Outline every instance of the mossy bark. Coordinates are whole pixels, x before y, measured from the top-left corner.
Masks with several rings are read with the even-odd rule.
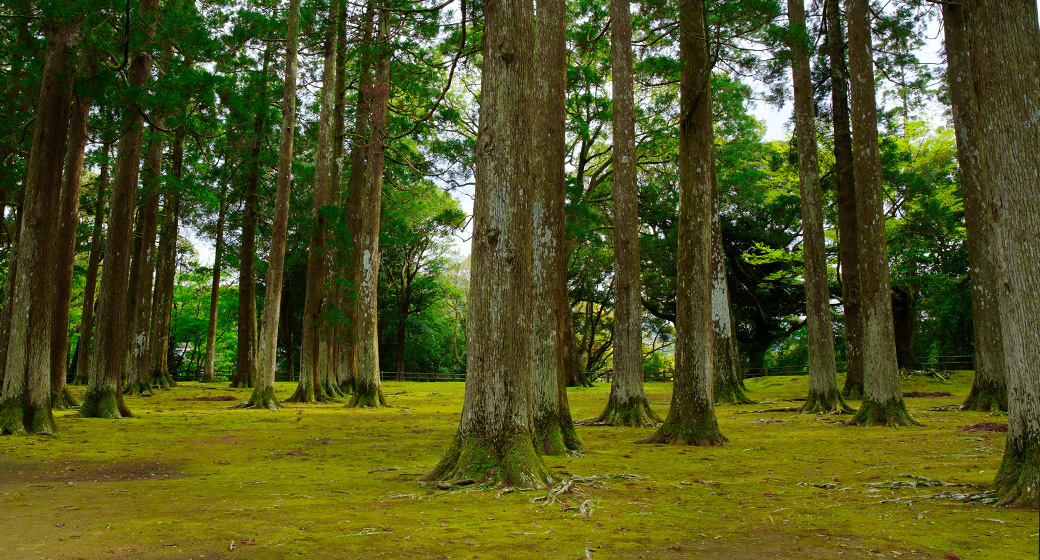
[[[113,385],[93,385],[89,387],[84,397],[84,401],[80,408],[79,417],[90,418],[116,419],[134,417],[123,402],[122,393]]]
[[[232,408],[241,409],[259,409],[278,410],[281,406],[275,396],[274,387],[267,387],[254,390],[249,400],[241,403]]]
[[[563,431],[560,416],[558,412],[536,416],[532,422],[532,438],[536,451],[544,456],[565,455],[568,450],[563,435]]]
[[[1035,443],[1031,446],[1024,449],[1017,449],[1009,439],[1000,467],[992,488],[1002,497],[998,505],[1007,506],[1040,509],[1040,445]]]
[[[713,409],[710,413],[704,410],[699,410],[695,407],[680,411],[674,405],[669,415],[652,436],[635,443],[644,443],[683,444],[701,446],[721,446],[728,442],[727,438],[721,433]]]
[[[76,408],[81,404],[71,393],[67,386],[63,386],[57,391],[52,390],[51,399],[51,405],[53,409],[59,409],[57,410]]]
[[[371,383],[364,379],[358,379],[357,383],[354,388],[353,395],[350,401],[346,406],[349,408],[366,407],[370,407],[375,408],[388,406],[380,384],[376,383]]]
[[[860,408],[853,417],[846,422],[846,426],[888,426],[892,427],[905,426],[918,426],[923,425],[911,417],[902,398],[898,397],[883,402],[869,398],[864,398]]]
[[[975,411],[979,412],[1002,411],[1006,412],[1008,408],[1007,386],[1003,378],[997,381],[977,375],[974,380],[970,393],[960,408],[964,411]]]
[[[434,469],[419,480],[426,482],[456,482],[469,481],[492,484],[496,486],[523,488],[545,488],[555,479],[540,459],[532,441],[524,432],[519,430],[505,438],[481,437],[476,434],[458,433],[449,450]]]
[[[637,428],[652,427],[656,426],[664,420],[652,410],[645,395],[638,395],[625,399],[619,397],[612,391],[605,409],[600,416],[581,424],[594,425],[621,426]]]
[[[21,399],[4,399],[0,404],[0,435],[22,435],[26,434],[51,435],[56,433],[57,429],[50,406],[31,405],[23,403]]]
[[[810,389],[805,404],[801,407],[800,412],[804,414],[843,414],[856,412],[856,410],[848,405],[841,394],[835,386],[829,390],[821,391]]]

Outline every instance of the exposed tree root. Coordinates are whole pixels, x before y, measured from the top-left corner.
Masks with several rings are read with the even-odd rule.
[[[1023,451],[1015,451],[1009,448],[1005,450],[1004,457],[992,487],[1000,497],[998,504],[1002,506],[1040,509],[1040,445],[1035,444]]]
[[[721,446],[729,441],[720,431],[715,416],[688,414],[670,413],[668,417],[652,436],[635,443],[651,443],[682,444],[702,446]]]
[[[273,386],[266,389],[258,389],[254,391],[249,400],[241,403],[233,407],[235,409],[259,409],[278,410],[281,406],[275,396]]]
[[[848,414],[855,413],[857,410],[849,406],[839,392],[836,391],[832,394],[823,394],[810,390],[806,401],[799,411],[804,414]]]
[[[309,384],[305,387],[303,383],[300,383],[292,396],[284,400],[285,403],[312,403],[317,402],[324,403],[330,400],[322,389],[320,385],[316,387]]]
[[[421,478],[422,482],[432,483],[443,482],[455,483],[472,481],[522,489],[533,488],[546,488],[554,479],[535,450],[530,434],[523,431],[495,441],[475,434],[467,435],[457,434],[450,448],[441,461],[432,471]]]
[[[333,380],[329,379],[323,385],[324,391],[328,399],[335,400],[344,398],[348,395],[342,391],[337,383]]]
[[[967,398],[961,407],[961,410],[966,411],[986,412],[995,411],[1003,411],[1008,411],[1006,386],[1002,392],[999,388],[991,387],[981,386],[977,379]]]
[[[121,395],[118,391],[111,388],[102,388],[100,389],[89,389],[85,395],[83,403],[80,408],[79,417],[88,418],[116,419],[134,417],[122,401]]]
[[[6,399],[0,403],[0,435],[21,435],[28,434],[53,435],[57,430],[50,407],[45,407],[26,405],[19,399]]]
[[[71,393],[67,387],[63,387],[61,391],[52,392],[51,403],[52,408],[60,410],[65,409],[75,408],[79,406],[79,403]]]
[[[923,425],[911,417],[901,397],[896,397],[883,404],[872,400],[865,399],[857,413],[844,424],[848,426],[918,426]]]
[[[645,396],[631,399],[626,402],[622,402],[611,395],[606,407],[602,414],[596,418],[578,423],[582,425],[620,426],[637,428],[654,427],[664,420],[652,410]]]
[[[756,402],[745,394],[746,389],[741,381],[723,383],[716,379],[714,386],[714,403],[742,404],[756,404]]]
[[[388,406],[383,391],[379,385],[372,383],[363,383],[359,381],[356,385],[352,398],[346,407],[350,408],[365,407],[371,407],[375,408]]]

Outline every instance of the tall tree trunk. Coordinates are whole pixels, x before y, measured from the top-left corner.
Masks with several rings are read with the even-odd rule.
[[[994,242],[990,247],[1000,272],[1000,282],[983,288],[1000,292],[998,297],[1008,393],[1008,431],[1003,460],[993,484],[1003,504],[1040,509],[1040,374],[1040,307],[1035,299],[1040,280],[1040,207],[1036,199],[1037,179],[1040,175],[1040,63],[1040,33],[1036,3],[1026,1],[1004,2],[989,0],[968,0],[964,3],[972,83],[977,96],[972,116],[977,134],[977,159],[988,180],[990,199],[985,202],[988,218],[993,220]],[[994,71],[994,61],[999,61],[1008,71]]]
[[[830,65],[832,93],[832,115],[834,130],[835,175],[837,187],[837,204],[839,247],[844,318],[846,361],[846,377],[842,393],[844,397],[857,399],[863,396],[863,379],[861,306],[859,261],[859,240],[855,188],[855,178],[848,92],[848,73],[846,63],[846,48],[841,17],[841,0],[824,0],[827,20],[827,46]]]
[[[893,285],[891,292],[891,301],[893,317],[893,333],[896,345],[897,367],[901,369],[916,370],[920,369],[920,365],[916,358],[915,346],[918,315],[917,304],[920,294],[919,287]]]
[[[362,201],[368,165],[371,107],[370,95],[372,80],[370,68],[375,7],[369,2],[366,12],[361,43],[361,59],[359,63],[360,84],[358,90],[355,127],[351,142],[350,168],[347,203],[345,210],[348,235],[347,264],[347,285],[342,302],[345,318],[342,336],[340,386],[344,392],[355,392],[358,376],[358,296],[360,283],[361,255],[360,249],[362,220]]]
[[[128,320],[128,368],[125,374],[128,382],[124,390],[126,394],[151,396],[152,379],[150,374],[148,354],[152,306],[151,302],[159,205],[159,183],[161,179],[165,135],[154,125],[149,126],[148,149],[141,175],[144,202],[138,211],[138,237],[131,267],[128,305],[131,313]]]
[[[993,222],[988,205],[993,198],[988,177],[984,176],[978,157],[978,130],[973,113],[976,103],[971,73],[963,6],[959,4],[946,3],[942,5],[947,59],[947,78],[952,104],[952,110],[956,133],[959,173],[967,235],[972,291],[975,378],[971,391],[961,409],[987,412],[991,410],[1007,411],[1007,365],[1003,352],[1001,318],[999,308],[998,269],[994,254],[990,249],[996,242]]]
[[[102,226],[104,218],[105,193],[109,186],[109,150],[110,146],[107,142],[103,148],[103,159],[97,185],[97,194],[94,211],[94,218],[84,293],[84,298],[77,347],[77,355],[76,372],[73,381],[73,385],[86,385],[88,381],[88,374],[90,350],[93,335],[94,317],[94,308],[96,293],[98,271],[101,254]]]
[[[395,341],[395,360],[397,377],[397,381],[404,381],[404,362],[407,328],[408,310],[410,306],[409,296],[408,298],[407,282],[402,287],[398,303],[398,321],[396,326]]]
[[[379,237],[385,146],[386,141],[389,93],[389,66],[392,53],[389,41],[389,11],[381,10],[376,44],[377,56],[375,76],[372,86],[367,94],[371,108],[369,148],[367,159],[366,181],[362,201],[364,212],[361,222],[360,239],[356,249],[360,253],[357,307],[358,311],[357,324],[358,367],[354,390],[349,407],[377,407],[387,405],[381,387],[379,352],[377,300],[378,276],[380,261]]]
[[[863,403],[856,415],[848,422],[852,425],[914,425],[918,423],[911,418],[902,399],[894,339],[889,270],[878,140],[874,74],[868,0],[849,0],[848,14],[853,140],[854,145],[857,218],[859,243],[862,320],[862,351],[864,386]]]
[[[79,404],[66,387],[66,374],[68,369],[69,331],[69,320],[73,271],[76,252],[76,231],[79,220],[79,202],[86,145],[88,140],[88,126],[91,98],[81,92],[73,101],[67,141],[61,197],[60,223],[55,242],[53,281],[54,297],[51,320],[51,360],[50,364],[51,406],[56,409],[71,408]],[[93,74],[92,70],[85,69],[84,74]]]
[[[182,201],[181,181],[183,177],[185,133],[183,126],[177,130],[173,145],[171,168],[173,176],[173,186],[168,182],[164,194],[164,213],[159,238],[155,280],[155,289],[152,301],[151,323],[148,341],[148,365],[152,382],[163,388],[168,388],[175,385],[167,360],[176,276],[177,241],[179,234],[179,223]]]
[[[800,410],[804,413],[830,414],[850,412],[838,388],[830,305],[830,295],[824,230],[811,71],[807,45],[811,44],[806,24],[804,0],[788,0],[788,17],[791,29],[792,79],[794,88],[795,122],[797,142],[803,237],[802,249],[805,266],[805,281],[810,385],[806,402]]]
[[[719,430],[714,410],[713,391],[713,369],[712,284],[704,280],[712,277],[712,217],[716,208],[711,194],[715,191],[714,137],[711,107],[711,66],[707,38],[706,12],[704,0],[682,0],[679,6],[679,52],[682,65],[680,81],[680,185],[675,371],[671,404],[667,418],[654,434],[640,443],[684,443],[694,445],[723,445],[727,440]]]
[[[18,253],[17,277],[9,279],[9,289],[13,289],[11,321],[2,395],[0,399],[0,434],[21,433],[53,434],[57,429],[51,412],[50,356],[53,290],[45,288],[52,285],[53,269],[56,264],[54,256],[55,234],[59,224],[59,214],[52,210],[60,205],[63,161],[65,157],[72,91],[72,68],[68,65],[69,52],[78,39],[78,23],[60,24],[48,22],[42,82],[37,104],[37,115],[28,165]]]
[[[203,383],[216,383],[215,368],[215,350],[221,276],[223,254],[225,246],[224,239],[224,229],[226,214],[226,201],[227,187],[221,190],[215,240],[215,252],[208,318],[207,339],[204,362]]]
[[[713,363],[713,393],[715,402],[728,402],[734,404],[746,404],[755,402],[746,396],[736,338],[727,277],[726,262],[722,241],[720,207],[717,184],[713,184],[712,243],[712,341]]]
[[[257,356],[257,323],[255,266],[256,256],[256,228],[259,209],[257,197],[261,171],[261,152],[265,138],[267,102],[267,81],[271,52],[269,48],[264,54],[260,98],[254,120],[252,143],[250,151],[249,167],[244,186],[244,205],[240,238],[240,251],[239,288],[237,325],[236,370],[230,386],[236,388],[252,388],[257,374],[256,362]]]
[[[531,200],[532,113],[534,100],[533,60],[534,42],[533,9],[531,0],[505,0],[486,4],[479,123],[476,151],[476,178],[472,247],[472,276],[467,325],[467,375],[465,397],[459,428],[454,441],[438,465],[423,480],[440,481],[471,479],[522,488],[543,487],[553,479],[533,446],[530,406],[531,229],[532,225]]]
[[[628,0],[611,0],[611,34],[613,158],[613,180],[615,300],[613,374],[609,399],[605,409],[595,421],[606,425],[636,427],[654,426],[662,420],[650,407],[643,387],[643,346],[637,177],[636,158],[630,5]]]
[[[296,95],[300,0],[290,0],[288,19],[285,79],[283,91],[277,185],[269,255],[260,344],[257,354],[257,367],[253,393],[250,399],[239,406],[245,408],[260,408],[277,409],[279,405],[274,394],[274,380],[277,362],[277,347],[279,319],[283,282],[284,256],[287,237],[289,197],[292,178],[293,147],[296,117]]]
[[[335,101],[333,110],[332,153],[330,165],[330,196],[329,203],[337,208],[338,221],[344,219],[342,204],[343,182],[342,178],[343,156],[346,142],[345,129],[347,54],[346,44],[347,40],[346,28],[347,10],[345,1],[341,0],[338,4],[337,19]],[[333,394],[345,396],[352,377],[350,366],[346,359],[349,353],[345,327],[341,320],[327,334],[333,356],[329,381],[337,386]],[[331,287],[332,293],[331,305],[335,307],[341,317],[346,315],[347,294],[340,280],[348,264],[345,248],[349,246],[349,239],[337,239],[337,250],[330,255],[332,264],[327,270],[326,285]],[[365,34],[364,25],[360,33]],[[326,386],[326,393],[332,387]]]
[[[296,391],[286,402],[306,402],[325,401],[330,398],[324,390],[319,341],[325,330],[319,326],[324,308],[326,261],[326,231],[328,224],[323,210],[328,203],[331,130],[336,78],[336,26],[329,26],[323,47],[324,51],[324,61],[315,162],[315,172],[312,202],[311,219],[315,225],[309,244],[305,293],[305,303],[302,322],[300,379]],[[334,2],[330,8],[330,19],[335,19],[337,10]]]
[[[24,188],[18,194],[19,201],[14,210],[14,226],[11,234],[10,251],[8,259],[8,268],[6,280],[4,287],[3,309],[0,313],[0,395],[2,395],[2,389],[5,378],[6,370],[8,347],[12,317],[13,298],[15,282],[17,275],[18,247],[18,239],[20,235],[24,203]]]

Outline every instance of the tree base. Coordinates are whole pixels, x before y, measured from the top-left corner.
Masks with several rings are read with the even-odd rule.
[[[204,374],[200,382],[204,384],[214,383],[218,382],[214,374],[210,374],[208,375],[204,373]]]
[[[581,422],[580,425],[596,425],[639,428],[654,427],[664,420],[652,410],[645,396],[629,399],[626,403],[612,397],[608,401],[606,408],[601,415],[596,418]]]
[[[959,410],[966,411],[984,412],[999,411],[1007,412],[1008,408],[1006,391],[1002,392],[991,388],[980,388],[976,382],[973,386],[967,398]]]
[[[561,421],[557,413],[543,415],[539,418],[534,418],[533,425],[532,441],[537,452],[542,455],[557,456],[566,455],[568,451],[563,435]]]
[[[339,383],[339,387],[343,395],[346,396],[352,394],[355,390],[356,386],[356,382],[354,378],[350,378]]]
[[[848,405],[840,393],[836,391],[831,394],[821,393],[810,390],[805,403],[799,412],[803,414],[849,414],[858,412]]]
[[[441,461],[432,471],[421,478],[421,482],[472,482],[527,489],[545,488],[553,481],[553,477],[537,454],[529,434],[525,431],[500,438],[485,438],[474,434],[467,437],[457,434],[451,446]]]
[[[251,379],[247,380],[237,379],[237,378],[232,380],[230,384],[229,383],[229,388],[244,389],[248,388],[250,389],[255,388]]]
[[[578,434],[573,420],[569,413],[565,414],[561,414],[561,433],[566,449],[572,452],[583,452],[588,449]]]
[[[305,387],[301,382],[291,397],[284,400],[285,403],[320,403],[329,402],[329,398],[322,389],[320,385],[315,387],[309,385]]]
[[[67,384],[74,386],[84,386],[88,385],[88,378],[76,376],[72,381]]]
[[[275,396],[273,386],[265,389],[255,389],[249,400],[230,408],[237,409],[265,409],[273,411],[280,409],[281,407]]]
[[[737,405],[742,404],[756,404],[756,401],[746,395],[742,382],[724,383],[716,382],[714,386],[714,403],[725,403]]]
[[[347,408],[370,407],[375,408],[388,406],[383,392],[380,386],[373,384],[363,384],[359,382],[356,386],[352,397],[350,401],[346,406]]]
[[[67,387],[63,387],[61,391],[52,392],[51,401],[52,410],[53,409],[61,410],[75,408],[79,406],[79,402],[72,395]]]
[[[56,433],[57,429],[50,407],[28,406],[23,404],[21,399],[5,399],[0,404],[0,435],[23,435],[27,434],[52,435]]]
[[[123,394],[144,397],[149,397],[153,396],[152,388],[150,383],[132,382],[126,385],[123,390]]]
[[[681,444],[701,446],[721,446],[729,441],[719,430],[717,421],[714,416],[705,414],[697,415],[687,413],[682,415],[672,412],[652,436],[635,443],[666,444]]]
[[[1004,457],[993,485],[993,489],[1002,497],[997,504],[1001,506],[1040,509],[1040,445],[1035,444],[1023,451],[1015,451],[1009,448],[1005,449]]]
[[[844,398],[852,400],[858,400],[863,398],[864,394],[864,387],[862,382],[856,383],[849,383],[847,380],[841,392],[841,394]]]
[[[864,400],[859,410],[845,425],[850,426],[889,426],[893,427],[904,426],[921,426],[922,424],[911,417],[906,408],[905,403],[900,396],[883,403],[867,399]]]
[[[134,417],[122,401],[121,394],[111,388],[93,389],[88,389],[78,416],[82,418],[120,419]]]
[[[173,379],[169,372],[165,372],[158,374],[153,378],[157,380],[156,385],[161,389],[169,389],[178,385]]]
[[[335,381],[329,380],[324,383],[323,389],[328,399],[333,401],[344,398],[347,396],[340,388],[338,384]]]

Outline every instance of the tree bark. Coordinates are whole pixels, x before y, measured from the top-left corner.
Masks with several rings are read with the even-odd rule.
[[[851,411],[844,401],[838,388],[833,333],[831,321],[830,297],[818,157],[812,77],[807,46],[810,42],[806,21],[804,0],[787,0],[791,36],[792,80],[794,88],[795,122],[798,156],[803,238],[802,249],[805,271],[806,310],[808,335],[809,393],[801,411],[805,413],[838,414]]]
[[[370,3],[366,10],[361,46],[361,59],[359,63],[360,84],[358,89],[355,128],[351,141],[350,172],[348,179],[348,194],[345,212],[347,229],[349,238],[346,258],[347,266],[347,283],[342,302],[345,319],[342,335],[340,385],[344,392],[355,392],[358,376],[358,297],[360,281],[361,259],[360,249],[362,220],[362,201],[367,175],[370,135],[371,102],[369,98],[372,82],[370,67],[375,8]]]
[[[1007,365],[1003,352],[1001,318],[999,309],[998,270],[991,247],[997,243],[988,205],[993,198],[988,177],[984,176],[978,157],[977,137],[979,133],[973,114],[976,101],[972,80],[963,7],[959,4],[943,4],[944,35],[947,58],[947,76],[956,135],[960,184],[962,193],[971,277],[975,376],[971,391],[961,409],[986,412],[993,410],[1007,411]]]
[[[715,190],[714,139],[711,103],[711,65],[707,39],[705,0],[682,0],[679,6],[679,52],[682,65],[680,81],[680,127],[679,180],[680,192],[677,287],[676,363],[671,404],[667,418],[654,434],[641,443],[682,443],[694,445],[723,445],[727,440],[718,429],[713,400],[713,369],[712,284],[704,280],[712,277],[712,217],[716,210],[712,195]]]
[[[18,194],[19,201],[14,210],[14,226],[11,234],[10,247],[10,254],[8,260],[8,269],[4,288],[3,309],[0,313],[0,395],[2,395],[2,389],[5,378],[6,370],[8,347],[12,317],[13,298],[15,282],[17,275],[18,247],[24,203],[24,188]]]
[[[859,261],[859,240],[855,188],[856,190],[848,92],[848,73],[846,63],[846,45],[843,35],[840,0],[824,0],[827,20],[827,46],[830,65],[832,92],[832,115],[834,130],[835,175],[837,187],[837,204],[839,247],[844,317],[846,360],[846,377],[842,393],[844,397],[857,399],[863,396],[863,379],[861,307]]]
[[[642,364],[643,352],[638,203],[632,58],[630,5],[628,0],[611,0],[612,125],[615,295],[613,346],[613,374],[609,399],[605,409],[594,423],[614,426],[645,427],[654,426],[662,420],[651,408],[644,392]]]
[[[353,396],[347,407],[372,407],[387,406],[381,387],[379,353],[377,299],[378,277],[380,258],[379,238],[385,143],[386,142],[389,92],[389,67],[392,52],[389,42],[389,11],[381,10],[376,44],[377,54],[375,77],[371,89],[366,93],[371,108],[369,148],[365,184],[362,201],[364,212],[361,222],[360,235],[357,251],[360,255],[359,266],[357,333],[358,367]]]
[[[1035,300],[1040,280],[1040,207],[1036,199],[1036,183],[1040,173],[1040,81],[1040,33],[1035,2],[1001,2],[990,0],[966,0],[964,4],[972,83],[977,96],[972,115],[978,133],[977,159],[989,182],[990,199],[985,202],[986,218],[993,220],[994,242],[990,247],[1000,272],[1000,281],[983,289],[997,291],[1001,318],[1002,344],[1007,367],[1008,431],[1003,460],[994,482],[994,488],[1002,497],[1000,504],[1040,509],[1040,374],[1040,354],[1040,308]],[[993,71],[996,60],[1010,71]]]
[[[221,189],[215,239],[215,252],[208,318],[206,351],[204,361],[203,383],[216,383],[215,368],[215,350],[221,276],[224,247],[224,229],[226,214],[226,201],[227,187]]]
[[[231,388],[252,388],[257,374],[257,323],[255,267],[256,255],[256,227],[259,210],[257,196],[261,170],[261,153],[265,138],[267,99],[267,84],[270,54],[270,50],[265,50],[258,107],[254,120],[252,143],[250,154],[249,167],[244,186],[244,205],[240,238],[240,259],[237,328],[236,367],[235,374],[231,382]]]
[[[149,366],[149,330],[151,322],[153,273],[154,267],[159,204],[159,184],[162,174],[162,165],[165,135],[154,125],[149,126],[148,150],[141,174],[144,202],[138,211],[137,224],[138,235],[131,267],[128,306],[128,354],[126,375],[127,383],[123,393],[150,397],[152,382]]]
[[[17,277],[9,280],[9,289],[13,290],[11,320],[3,388],[0,398],[0,434],[53,434],[57,429],[51,410],[51,337],[53,290],[44,288],[52,285],[54,258],[55,233],[59,224],[59,213],[52,211],[60,205],[63,164],[66,152],[72,89],[72,70],[68,62],[69,52],[78,40],[79,23],[63,24],[47,23],[47,42],[32,147],[27,164],[23,213],[19,238]]]
[[[715,402],[727,402],[733,404],[747,404],[755,402],[746,396],[735,332],[728,285],[725,254],[723,248],[717,184],[713,184],[712,243],[712,341],[713,363],[713,393]]]
[[[257,356],[257,367],[253,393],[250,399],[238,406],[245,408],[267,408],[273,410],[280,407],[274,395],[274,380],[277,361],[277,340],[283,281],[284,257],[287,235],[289,198],[292,179],[292,167],[296,114],[296,95],[300,0],[290,0],[288,20],[285,78],[283,92],[277,184],[264,304],[260,344]]]
[[[504,0],[485,5],[485,18],[479,125],[476,152],[476,178],[472,248],[472,276],[467,325],[467,377],[464,404],[459,428],[454,441],[438,465],[423,478],[427,481],[477,480],[521,488],[544,487],[553,479],[533,446],[530,406],[530,353],[532,185],[531,168],[534,43],[533,8],[531,0]]]
[[[336,26],[330,26],[323,45],[324,61],[315,161],[315,173],[312,200],[311,220],[314,224],[308,250],[307,270],[302,328],[300,362],[300,378],[296,392],[285,402],[323,402],[329,399],[324,387],[319,347],[319,340],[325,329],[320,327],[325,302],[326,246],[326,234],[327,224],[323,210],[328,203],[329,179],[329,158],[331,146],[331,124],[335,93],[336,71]],[[337,10],[334,2],[330,8],[330,19],[335,19]]]
[[[333,109],[332,154],[330,165],[330,205],[336,206],[338,219],[341,224],[344,217],[342,205],[343,182],[342,177],[343,158],[346,140],[345,129],[347,54],[346,44],[347,40],[346,26],[347,12],[345,1],[339,1],[337,7],[335,104]],[[326,392],[335,384],[335,393],[344,397],[348,391],[352,374],[347,358],[349,343],[347,339],[344,322],[336,321],[335,328],[329,329],[327,337],[333,356]],[[337,239],[337,250],[330,255],[332,265],[327,270],[326,285],[330,287],[332,299],[330,305],[334,305],[340,317],[344,317],[346,313],[347,293],[340,280],[348,264],[345,248],[349,247],[349,239]],[[361,33],[365,33],[363,26]]]
[[[103,160],[98,180],[97,193],[94,211],[94,219],[84,293],[84,297],[79,334],[77,345],[77,359],[75,376],[72,385],[86,385],[88,381],[88,373],[91,343],[93,335],[94,313],[98,271],[101,256],[102,226],[104,219],[104,212],[105,202],[104,195],[109,185],[109,143],[103,146]]]
[[[61,197],[60,222],[54,247],[55,252],[53,278],[54,300],[52,309],[51,326],[52,330],[50,347],[51,407],[57,409],[71,408],[79,405],[66,386],[66,376],[68,368],[70,299],[76,250],[76,231],[79,220],[79,204],[86,145],[88,140],[88,126],[91,97],[81,92],[73,99],[67,141]],[[84,74],[92,74],[92,70],[86,70]]]
[[[183,126],[176,131],[172,155],[171,169],[174,180],[175,187],[167,186],[163,195],[164,199],[163,217],[159,238],[155,280],[155,290],[152,300],[151,323],[148,341],[148,365],[151,381],[164,389],[174,386],[175,382],[169,369],[168,354],[176,272],[177,243],[179,234],[179,223],[183,194],[181,183],[183,176],[185,132]]]
[[[920,295],[920,289],[915,287],[894,285],[891,291],[891,299],[893,318],[893,332],[896,345],[897,367],[901,370],[920,370],[920,365],[916,358],[915,346],[918,315],[917,306],[917,301]]]
[[[859,243],[862,319],[862,351],[864,386],[863,403],[858,412],[848,423],[852,425],[919,425],[909,414],[902,399],[894,339],[889,270],[878,140],[874,74],[868,0],[849,0],[848,11],[853,141],[854,146],[857,219]]]

